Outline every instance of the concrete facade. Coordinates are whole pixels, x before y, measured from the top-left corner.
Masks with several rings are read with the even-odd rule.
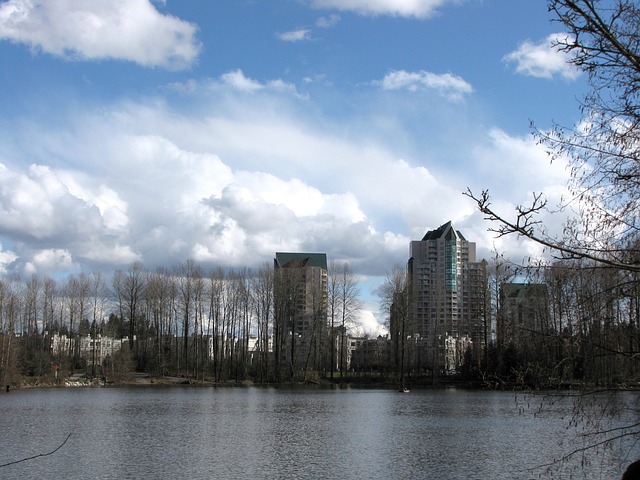
[[[420,361],[430,367],[434,367],[441,373],[453,373],[460,364],[463,354],[462,350],[471,346],[479,352],[485,347],[487,330],[485,325],[487,296],[486,291],[487,279],[486,262],[476,260],[476,244],[467,240],[460,231],[456,230],[450,221],[435,230],[428,231],[422,240],[411,242],[408,269],[410,295],[409,304],[409,314],[412,333],[419,336],[423,350]]]

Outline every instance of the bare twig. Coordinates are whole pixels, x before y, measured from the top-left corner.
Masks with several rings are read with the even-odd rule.
[[[51,455],[55,453],[63,447],[68,441],[72,434],[70,432],[64,441],[64,442],[52,451],[48,453],[40,454],[14,461],[4,464],[0,464],[0,468],[5,467],[23,462],[34,459]]]

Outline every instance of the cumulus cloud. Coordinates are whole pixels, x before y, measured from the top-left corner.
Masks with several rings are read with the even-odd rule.
[[[455,101],[460,101],[464,96],[473,92],[472,86],[459,76],[448,74],[437,74],[425,71],[409,72],[402,70],[390,71],[378,84],[385,90],[407,90],[414,92],[423,89],[430,89],[435,90],[443,96]]]
[[[568,62],[569,59],[566,53],[559,51],[556,46],[559,41],[566,41],[568,34],[559,33],[555,33],[536,43],[534,43],[528,40],[524,42],[516,49],[503,57],[503,61],[509,64],[515,64],[515,72],[528,76],[551,79],[557,75],[567,80],[574,80],[580,75],[580,71]]]
[[[31,129],[0,132],[0,140],[6,146],[17,140],[22,148],[5,148],[14,154],[13,165],[38,159],[38,164],[22,168],[4,166],[0,171],[0,239],[11,248],[4,268],[39,271],[59,265],[65,269],[125,266],[138,259],[150,267],[175,265],[190,257],[206,266],[254,266],[271,259],[275,251],[324,251],[332,258],[347,261],[360,274],[379,279],[391,265],[406,263],[409,242],[450,219],[471,239],[490,250],[493,241],[480,215],[475,215],[472,202],[460,194],[464,188],[432,171],[422,156],[401,155],[391,118],[397,114],[365,97],[362,101],[374,112],[381,108],[386,122],[378,124],[360,116],[342,116],[338,125],[318,116],[313,98],[303,99],[288,89],[279,89],[280,80],[262,81],[250,79],[237,69],[209,82],[188,82],[190,88],[162,90],[162,101],[121,102],[93,111],[58,112],[65,121],[49,122],[37,137]],[[546,170],[548,158],[531,139],[512,137],[498,129],[489,130],[484,141],[450,142],[450,152],[469,159],[464,170],[479,188],[490,188],[499,197],[523,201],[522,192],[533,178],[541,188],[561,184],[564,172]],[[57,158],[64,158],[64,168],[54,165]],[[365,95],[376,96],[376,91],[365,90]]]
[[[26,276],[33,274],[55,272],[68,272],[78,270],[79,266],[73,262],[71,253],[65,249],[59,248],[57,249],[44,249],[36,252],[33,256],[31,260],[26,262],[23,268],[23,271]]]
[[[25,173],[13,171],[4,166],[0,166],[0,230],[13,232],[21,237],[29,237],[34,239],[66,237],[68,231],[76,234],[100,228],[101,221],[98,209],[71,194],[66,187],[48,167],[39,165],[31,165]]]
[[[438,8],[448,3],[455,3],[457,0],[311,0],[312,6],[316,8],[329,9],[336,9],[346,11],[352,11],[362,15],[389,15],[406,17],[425,18],[432,16]]]
[[[277,36],[280,40],[288,42],[296,42],[310,39],[311,30],[304,28],[300,28],[302,29],[298,29],[282,33],[277,34]]]
[[[22,171],[0,166],[0,234],[12,239],[16,246],[10,257],[17,268],[27,272],[67,271],[82,260],[107,264],[129,263],[139,257],[129,249],[118,248],[117,242],[128,233],[126,208],[116,192],[81,174],[75,175],[64,171],[57,172],[49,166],[35,164]],[[87,193],[95,182],[95,194]],[[80,189],[79,185],[82,180],[86,181]]]
[[[208,87],[201,84],[190,92],[207,105],[207,114],[188,115],[162,103],[123,103],[99,112],[74,113],[39,137],[33,150],[20,153],[26,158],[65,158],[65,168],[39,164],[24,170],[5,168],[0,176],[4,196],[0,200],[0,232],[2,238],[21,239],[27,246],[15,251],[22,265],[29,261],[33,268],[52,264],[35,258],[39,252],[67,249],[72,263],[87,262],[93,265],[126,265],[137,259],[150,266],[169,265],[193,258],[206,263],[227,266],[252,266],[271,258],[279,250],[325,251],[333,258],[344,259],[372,274],[405,255],[409,238],[384,227],[384,218],[395,216],[400,205],[400,218],[409,219],[431,192],[440,187],[427,170],[402,161],[379,144],[344,139],[340,133],[318,127],[308,115],[307,102],[294,95],[284,97],[269,85],[277,82],[256,82],[235,71]],[[419,185],[420,195],[411,195],[399,185]],[[456,190],[445,188],[439,193],[461,197]],[[74,142],[58,142],[73,132]],[[208,88],[215,88],[215,95],[208,95]]]
[[[10,265],[19,257],[15,252],[4,249],[2,244],[0,244],[0,274],[3,275],[7,273],[9,265]]]
[[[375,338],[380,335],[384,336],[389,333],[388,329],[378,322],[373,312],[367,309],[362,309],[359,313],[357,320],[357,326],[355,329],[354,334],[358,336],[365,336],[369,338]]]
[[[197,26],[171,16],[161,14],[148,0],[93,0],[89,2],[78,0],[45,1],[41,0],[8,0],[0,5],[0,39],[28,45],[33,49],[69,59],[82,60],[113,59],[131,61],[147,67],[163,67],[171,69],[180,69],[188,67],[196,60],[201,48],[196,39]]]

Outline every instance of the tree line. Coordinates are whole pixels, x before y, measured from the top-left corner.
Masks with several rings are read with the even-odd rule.
[[[521,312],[510,310],[505,297],[498,295],[494,322],[498,329],[494,342],[490,343],[483,358],[478,364],[483,368],[473,371],[473,362],[464,373],[479,375],[486,379],[514,382],[536,387],[579,384],[603,386],[607,387],[640,384],[640,285],[636,273],[604,268],[588,258],[558,261],[533,268],[527,281],[532,286],[543,285],[543,298],[534,298],[516,307],[524,310],[524,321],[519,323]],[[509,270],[508,265],[500,264],[494,269],[492,282],[509,279],[517,269]],[[509,322],[515,323],[511,327],[514,334],[508,335],[499,328]]]
[[[554,262],[527,266],[516,265],[498,254],[487,263],[484,293],[475,307],[478,325],[485,333],[484,346],[470,345],[459,352],[460,362],[457,375],[448,375],[447,382],[456,378],[487,387],[517,387],[601,386],[605,387],[640,386],[640,285],[638,273],[606,268],[589,259],[558,260]],[[411,312],[411,285],[405,267],[395,266],[387,276],[380,289],[382,307],[394,317],[391,334],[391,361],[398,383],[435,383],[444,373],[434,368],[436,360],[429,353],[431,346],[413,334],[417,331]],[[509,296],[510,289],[529,291],[534,293],[514,301]],[[438,349],[446,349],[443,342]]]
[[[2,385],[10,384],[22,377],[43,377],[51,374],[53,366],[67,372],[83,369],[94,376],[97,368],[88,368],[87,359],[80,356],[81,337],[126,339],[121,352],[109,359],[112,372],[134,370],[155,375],[182,375],[197,379],[209,379],[216,382],[253,380],[259,382],[287,381],[345,373],[345,350],[340,350],[351,330],[360,305],[358,284],[348,264],[331,261],[329,268],[327,293],[317,297],[318,317],[314,328],[316,355],[302,366],[295,356],[295,346],[300,337],[277,311],[293,306],[283,301],[291,294],[277,294],[276,289],[299,290],[276,279],[272,265],[266,263],[254,270],[247,268],[225,270],[217,267],[206,271],[193,260],[175,266],[148,271],[141,262],[134,263],[125,270],[117,270],[108,279],[101,273],[71,275],[62,281],[34,275],[27,282],[16,278],[0,280],[0,380]],[[53,333],[70,338],[68,350],[52,352],[51,341]],[[99,365],[96,371],[105,373],[107,365]]]

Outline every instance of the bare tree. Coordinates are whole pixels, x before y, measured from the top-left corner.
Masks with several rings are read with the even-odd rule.
[[[403,389],[405,381],[405,371],[408,345],[407,338],[411,334],[409,309],[410,301],[410,290],[407,273],[404,267],[396,265],[387,275],[383,283],[378,290],[378,295],[380,299],[382,309],[389,313],[389,323],[394,361],[400,387]]]
[[[238,345],[239,349],[236,352],[235,371],[236,383],[242,380],[246,377],[249,358],[249,342],[252,330],[251,294],[250,291],[251,286],[250,279],[253,274],[248,268],[243,268],[238,271],[236,280],[237,286],[236,290],[239,298],[239,316]]]
[[[90,276],[89,297],[92,321],[93,348],[92,351],[92,376],[96,377],[96,366],[99,356],[97,355],[98,333],[98,328],[104,318],[107,300],[109,294],[107,284],[100,272],[95,272]]]
[[[339,301],[341,346],[340,351],[340,376],[343,378],[346,366],[347,335],[358,313],[363,306],[359,298],[359,286],[355,275],[347,263],[343,263],[338,270],[339,280],[339,289],[338,287]]]
[[[325,365],[324,358],[327,321],[327,291],[326,277],[320,269],[308,269],[304,274],[305,279],[301,287],[304,288],[304,295],[306,306],[303,315],[307,319],[303,328],[301,342],[306,354],[303,371],[303,381],[310,381],[310,370],[313,370],[313,374],[317,375],[325,371]]]
[[[189,357],[189,337],[195,309],[196,285],[198,279],[203,275],[200,269],[193,260],[188,259],[185,263],[178,265],[175,270],[178,291],[179,295],[182,320],[183,351],[184,361],[184,368],[188,370],[190,366]]]
[[[329,264],[328,268],[327,297],[327,305],[330,331],[329,334],[331,344],[330,347],[330,378],[333,378],[335,369],[340,369],[340,363],[338,359],[341,355],[340,350],[337,346],[338,337],[343,338],[338,333],[336,329],[339,318],[340,288],[340,275],[339,273],[340,267],[337,261],[332,259]]]
[[[116,270],[112,278],[112,284],[113,294],[116,299],[120,315],[121,321],[127,320],[129,328],[129,349],[134,358],[138,359],[138,341],[137,337],[138,327],[137,322],[142,309],[144,298],[144,294],[146,287],[146,275],[142,262],[133,262],[125,273],[120,270]]]
[[[269,365],[269,359],[270,341],[272,330],[273,308],[273,295],[274,281],[273,268],[267,263],[261,265],[256,273],[251,280],[251,286],[252,304],[256,320],[257,338],[257,347],[259,360],[258,369],[258,378],[263,382],[268,380],[270,372]]]
[[[225,276],[224,272],[221,268],[217,268],[210,272],[208,280],[209,311],[208,316],[212,324],[211,332],[212,338],[213,368],[214,380],[220,381],[222,374],[222,367],[224,355],[224,327],[225,305]]]
[[[274,271],[274,339],[275,371],[278,382],[284,379],[284,367],[288,366],[290,380],[294,378],[299,343],[298,338],[301,334],[297,319],[299,305],[303,302],[304,290],[302,286],[302,268],[279,268]]]
[[[149,318],[152,323],[155,334],[155,342],[154,346],[155,350],[155,368],[162,376],[167,373],[167,364],[166,353],[171,347],[169,338],[171,333],[172,305],[175,299],[173,277],[167,270],[160,268],[154,272],[149,274],[146,281],[147,287],[145,291],[145,303]]]
[[[533,130],[539,141],[547,147],[551,159],[567,158],[570,163],[569,195],[559,208],[563,211],[570,209],[576,214],[566,223],[562,238],[547,235],[538,214],[549,209],[543,193],[534,193],[530,204],[518,206],[513,219],[493,209],[488,190],[476,195],[469,189],[465,194],[476,201],[479,209],[495,226],[490,228],[500,236],[514,234],[525,236],[545,246],[563,258],[585,258],[606,266],[632,272],[640,271],[640,188],[640,8],[634,0],[618,0],[606,3],[595,0],[549,0],[549,9],[569,32],[555,44],[557,49],[568,54],[571,63],[586,73],[591,89],[582,101],[583,122],[576,127],[555,126],[551,131]]]
[[[19,348],[15,333],[15,327],[17,318],[20,312],[20,304],[19,299],[12,282],[9,282],[0,280],[0,378],[2,389],[11,384],[18,378],[18,358]]]
[[[202,270],[199,266],[193,272],[194,300],[194,372],[197,380],[199,372],[204,381],[204,370],[207,354],[207,350],[204,344],[205,340],[204,335],[204,327],[205,287],[205,283]]]
[[[45,277],[43,281],[43,294],[41,298],[42,306],[41,305],[43,330],[51,329],[55,321],[55,309],[57,290],[57,284],[55,280],[48,277]]]
[[[24,311],[26,328],[26,332],[28,336],[38,336],[40,332],[39,331],[39,299],[42,288],[42,283],[39,277],[34,274],[26,284],[25,295],[25,307]]]
[[[72,275],[69,276],[65,285],[63,294],[67,304],[67,310],[69,325],[69,336],[75,339],[69,345],[72,350],[68,352],[70,357],[77,363],[79,356],[78,334],[83,333],[79,329],[84,323],[89,291],[89,281],[86,274],[82,273],[78,276]]]

